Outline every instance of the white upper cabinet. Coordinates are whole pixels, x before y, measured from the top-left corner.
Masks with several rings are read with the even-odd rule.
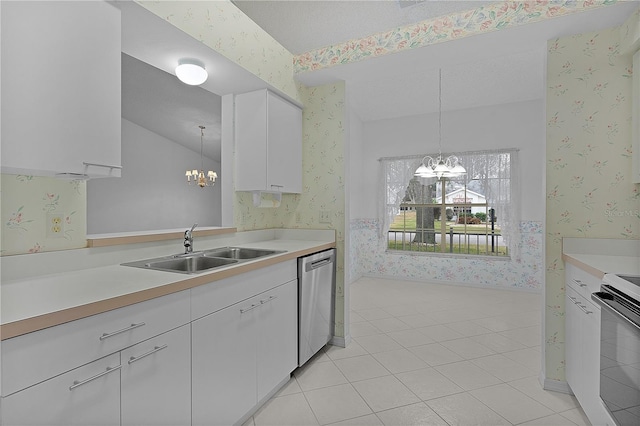
[[[290,193],[302,193],[302,110],[297,106],[266,90],[260,90],[236,96],[235,105],[236,163],[235,190],[240,191],[268,191]]]
[[[2,41],[1,82],[1,126],[2,173],[48,176],[78,174],[90,177],[120,176],[121,156],[121,18],[119,9],[104,1],[78,2],[1,2],[1,37]]]

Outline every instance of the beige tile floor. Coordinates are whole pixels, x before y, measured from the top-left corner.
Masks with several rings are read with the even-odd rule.
[[[539,385],[541,330],[541,295],[524,292],[431,284],[383,279],[363,278],[351,285],[351,342],[346,349],[328,345],[303,367],[296,370],[290,381],[247,422],[245,426],[284,425],[306,426],[311,425],[540,425],[557,426],[590,424],[573,396],[544,390]]]

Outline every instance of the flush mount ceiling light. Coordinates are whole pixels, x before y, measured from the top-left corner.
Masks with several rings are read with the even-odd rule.
[[[421,164],[415,172],[414,176],[426,178],[431,178],[435,177],[439,180],[449,178],[460,176],[466,174],[466,169],[460,163],[458,157],[453,155],[446,158],[442,156],[442,114],[441,97],[442,86],[441,69],[439,69],[439,105],[438,128],[439,150],[439,155],[435,158],[426,155],[422,160]]]
[[[196,169],[186,171],[185,175],[187,178],[188,183],[190,186],[192,181],[191,179],[193,176],[193,181],[198,186],[202,188],[214,185],[217,177],[217,173],[213,171],[209,170],[206,175],[204,171],[203,148],[203,139],[205,126],[198,126],[201,130],[201,167],[199,171]]]
[[[205,82],[208,78],[208,74],[203,64],[195,60],[181,60],[175,70],[176,75],[180,81],[186,84],[191,85],[199,85]]]

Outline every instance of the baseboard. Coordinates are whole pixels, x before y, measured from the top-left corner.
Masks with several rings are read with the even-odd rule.
[[[346,348],[347,346],[351,341],[351,336],[349,335],[345,337],[333,336],[329,343],[334,346],[343,347],[341,348]]]
[[[247,413],[236,423],[235,422],[234,426],[240,426],[244,424],[270,399],[278,392],[288,383],[291,378],[291,375],[287,375],[279,384],[264,397]]]
[[[562,381],[545,378],[544,377],[541,381],[543,389],[563,393],[573,395],[573,393],[570,387],[566,381]]]

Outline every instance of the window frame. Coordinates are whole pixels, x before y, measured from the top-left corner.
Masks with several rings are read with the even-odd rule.
[[[447,193],[455,192],[447,188],[445,182],[433,179],[427,185],[435,184],[440,187],[440,202],[436,203],[436,197],[429,203],[406,202],[409,186],[413,178],[413,173],[424,156],[392,157],[381,158],[383,190],[382,212],[386,215],[381,222],[380,239],[385,251],[394,254],[411,254],[437,256],[499,259],[507,260],[519,257],[518,247],[519,237],[519,208],[511,208],[511,205],[519,206],[518,171],[518,149],[500,149],[489,151],[474,151],[455,153],[457,157],[470,159],[474,164],[471,173],[477,173],[478,164],[482,164],[482,179],[477,179],[468,175],[462,178],[454,179],[464,192],[464,203],[447,202]],[[417,222],[415,228],[396,230],[390,229],[394,219],[389,218],[392,211],[399,212],[420,208],[429,208],[440,209],[440,216],[436,221],[446,216],[447,209],[460,209],[471,210],[478,207],[483,208],[487,218],[480,230],[467,228],[467,223],[455,224],[456,228],[462,226],[461,232],[456,232],[442,220],[432,228],[419,228]],[[498,188],[497,192],[489,190],[479,194],[486,198],[484,202],[470,202],[466,190],[477,192],[468,185],[473,180],[480,180],[485,190],[491,185]],[[502,210],[504,226],[500,223],[499,213],[497,222],[491,223],[490,209],[495,209],[491,196],[501,199],[509,208]],[[416,244],[425,244],[424,249],[411,247],[414,235],[420,232],[439,234],[440,241],[429,243],[423,234]],[[397,238],[391,239],[391,233],[401,234],[400,245]],[[496,161],[500,170],[496,171],[491,168]],[[393,189],[390,188],[390,178],[394,175]],[[476,250],[470,249],[475,241]],[[404,178],[404,190],[400,189]],[[455,246],[454,236],[459,239]],[[398,203],[400,196],[403,200]],[[393,162],[399,162],[399,166]]]

